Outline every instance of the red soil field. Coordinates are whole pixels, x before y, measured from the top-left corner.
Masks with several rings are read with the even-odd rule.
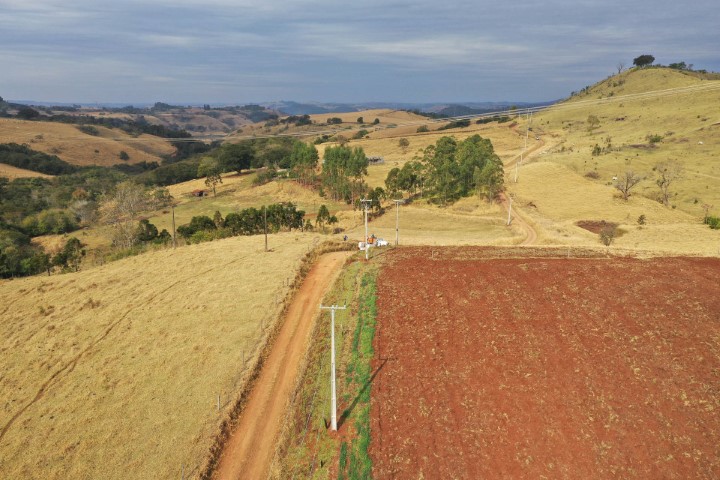
[[[378,316],[372,389],[370,450],[375,478],[569,478],[720,478],[720,258],[546,258],[527,252],[464,248],[441,249],[413,248],[389,251],[378,279]]]

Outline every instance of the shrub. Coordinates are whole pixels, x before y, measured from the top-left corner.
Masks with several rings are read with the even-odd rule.
[[[603,227],[599,233],[599,237],[602,244],[606,246],[610,246],[613,242],[617,235],[617,225],[612,223],[608,223]]]
[[[646,223],[646,216],[643,214],[642,214],[638,217],[637,222],[640,225],[645,225]]]
[[[420,133],[429,132],[429,128],[425,125],[421,125],[423,126],[418,127],[416,131],[416,133]]]
[[[664,137],[660,135],[656,134],[649,134],[646,136],[646,140],[647,140],[649,144],[653,145],[662,141]]]
[[[584,175],[587,178],[594,179],[596,180],[600,178],[600,176],[598,172],[593,170],[588,172]]]
[[[705,217],[704,222],[706,224],[712,229],[720,230],[720,217],[716,217],[709,216]]]

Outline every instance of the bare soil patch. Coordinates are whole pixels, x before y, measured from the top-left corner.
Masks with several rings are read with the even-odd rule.
[[[720,474],[720,321],[720,258],[544,258],[529,251],[525,258],[502,251],[473,248],[437,250],[410,248],[389,252],[378,279],[378,311],[374,369],[384,365],[372,384],[371,450],[374,478],[718,478]]]
[[[613,226],[617,227],[617,223],[607,222],[604,220],[597,221],[595,220],[585,220],[576,222],[577,226],[591,232],[591,233],[598,234],[605,228],[609,226]]]

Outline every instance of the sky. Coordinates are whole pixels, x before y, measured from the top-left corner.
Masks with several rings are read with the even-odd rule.
[[[630,68],[635,57],[651,53],[661,65],[683,61],[700,69],[720,72],[720,10],[716,0],[518,0],[514,1],[370,0],[355,1],[253,0],[0,0],[0,94],[4,99],[88,103],[246,104],[282,100],[332,102],[416,102],[544,101],[558,99],[617,72],[619,62]]]

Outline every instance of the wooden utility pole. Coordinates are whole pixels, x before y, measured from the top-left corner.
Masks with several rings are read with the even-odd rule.
[[[334,334],[335,316],[335,310],[344,310],[348,307],[334,305],[326,307],[321,305],[320,309],[327,309],[331,310],[331,430],[337,431],[337,418],[336,414],[337,408],[336,382],[335,369],[335,338]]]

